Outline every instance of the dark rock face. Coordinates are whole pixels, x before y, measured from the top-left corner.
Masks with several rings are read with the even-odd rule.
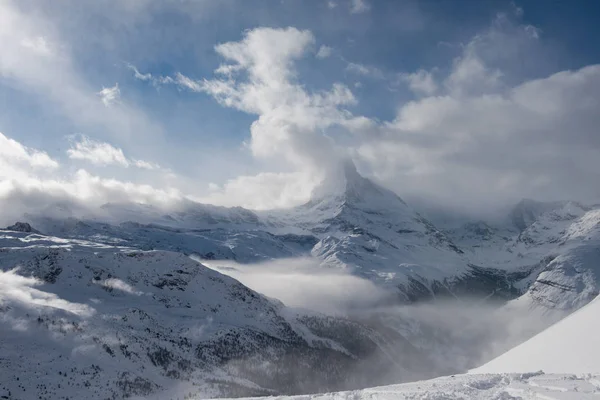
[[[22,222],[16,222],[15,224],[7,227],[6,230],[21,232],[29,233],[33,233],[40,234],[40,232],[31,227],[32,226],[28,223]]]

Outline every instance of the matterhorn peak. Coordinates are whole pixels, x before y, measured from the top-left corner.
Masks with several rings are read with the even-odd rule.
[[[313,191],[311,198],[311,203],[318,202],[328,199],[335,199],[339,202],[350,204],[367,203],[373,205],[379,204],[383,201],[389,205],[390,203],[404,203],[395,193],[364,177],[359,173],[354,162],[350,158],[346,158],[330,169],[323,180]]]

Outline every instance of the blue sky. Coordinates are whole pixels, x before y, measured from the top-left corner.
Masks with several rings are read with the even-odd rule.
[[[597,178],[599,142],[594,107],[599,104],[598,29],[600,6],[595,2],[491,1],[264,0],[260,1],[210,0],[49,1],[7,0],[0,3],[0,51],[0,130],[4,138],[4,153],[3,196],[40,191],[56,197],[72,196],[84,202],[124,200],[162,202],[187,197],[202,201],[259,208],[283,207],[304,202],[334,161],[351,156],[361,171],[405,196],[422,197],[467,208],[475,204],[502,204],[523,197],[550,199],[570,197],[587,201],[600,200],[600,192],[589,183]],[[56,166],[30,166],[37,153],[46,155]],[[225,43],[235,44],[233,54],[219,52],[215,46]],[[231,75],[214,72],[222,65],[233,66]],[[258,70],[267,58],[266,71]],[[270,73],[282,69],[280,78]]]

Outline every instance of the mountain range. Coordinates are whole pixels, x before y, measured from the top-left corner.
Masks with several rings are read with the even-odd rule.
[[[92,213],[59,203],[34,214],[15,215],[16,223],[0,231],[0,314],[2,321],[0,397],[13,398],[104,398],[143,397],[170,398],[310,393],[406,381],[465,371],[481,360],[484,349],[463,343],[458,329],[437,326],[435,320],[389,310],[448,302],[488,304],[494,316],[518,315],[543,317],[543,324],[524,328],[514,339],[484,356],[489,359],[590,302],[599,294],[600,208],[577,203],[522,201],[500,222],[465,220],[460,226],[444,227],[413,208],[393,192],[360,175],[353,164],[346,161],[314,191],[311,202],[291,209],[258,212],[186,202],[170,210],[143,204],[107,204]],[[334,315],[290,307],[208,267],[227,261],[248,264],[309,256],[323,270],[346,274],[372,282],[384,295],[376,308]],[[476,340],[484,340],[492,333],[487,331]],[[468,323],[482,322],[474,317]]]

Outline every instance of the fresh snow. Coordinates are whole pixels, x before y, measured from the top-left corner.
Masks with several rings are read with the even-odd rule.
[[[525,342],[481,367],[473,369],[472,373],[524,372],[536,370],[542,370],[547,373],[600,373],[600,342],[598,336],[600,329],[600,296],[584,307],[572,314]]]
[[[515,373],[496,374],[458,375],[411,383],[370,388],[361,390],[309,395],[268,397],[269,400],[535,400],[597,400],[600,395],[600,375],[585,374],[581,375],[567,374],[545,374],[541,372],[519,374]],[[240,399],[238,400],[263,400],[264,398]]]

